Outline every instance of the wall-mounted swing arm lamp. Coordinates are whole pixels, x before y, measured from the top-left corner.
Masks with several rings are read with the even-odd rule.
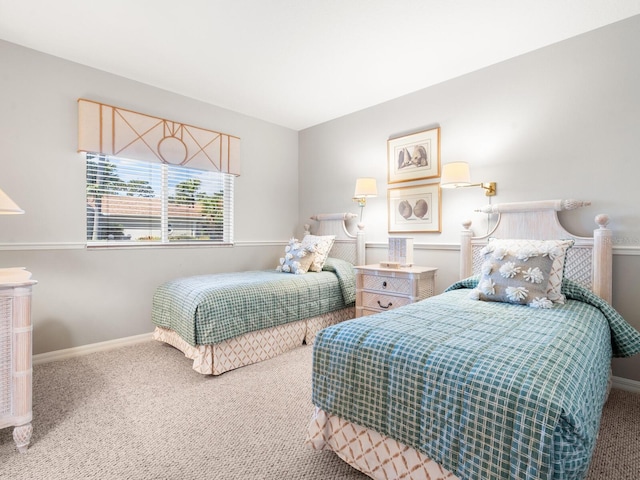
[[[480,187],[484,189],[486,196],[496,196],[497,187],[496,182],[480,183],[472,184],[470,180],[470,172],[468,162],[454,162],[442,165],[441,188]]]
[[[360,222],[362,222],[363,209],[366,205],[366,201],[368,197],[373,197],[377,196],[377,184],[375,178],[357,178],[356,183],[353,199],[355,201],[357,201],[360,208]]]

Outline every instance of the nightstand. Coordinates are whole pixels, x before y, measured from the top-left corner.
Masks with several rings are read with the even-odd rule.
[[[433,296],[435,291],[435,278],[438,268],[414,266],[410,267],[392,268],[382,267],[377,263],[376,265],[355,266],[356,278],[356,317],[359,317],[393,309]]]

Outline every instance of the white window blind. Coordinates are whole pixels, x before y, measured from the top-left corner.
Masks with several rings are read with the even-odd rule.
[[[234,176],[230,174],[189,168],[167,164],[153,163],[103,155],[86,153],[87,218],[86,233],[88,246],[148,245],[203,242],[222,244],[233,243],[233,198]]]

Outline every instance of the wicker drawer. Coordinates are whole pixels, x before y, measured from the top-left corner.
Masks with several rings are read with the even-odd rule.
[[[411,298],[407,297],[387,295],[370,292],[362,292],[362,306],[366,308],[372,308],[378,310],[389,310],[412,303]]]
[[[364,274],[362,276],[362,285],[364,289],[384,292],[409,294],[411,291],[412,280],[407,278],[398,278]]]

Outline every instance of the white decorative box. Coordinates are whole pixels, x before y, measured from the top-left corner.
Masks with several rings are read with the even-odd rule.
[[[409,237],[389,237],[389,247],[388,251],[389,261],[399,263],[401,267],[413,266],[413,238]]]

